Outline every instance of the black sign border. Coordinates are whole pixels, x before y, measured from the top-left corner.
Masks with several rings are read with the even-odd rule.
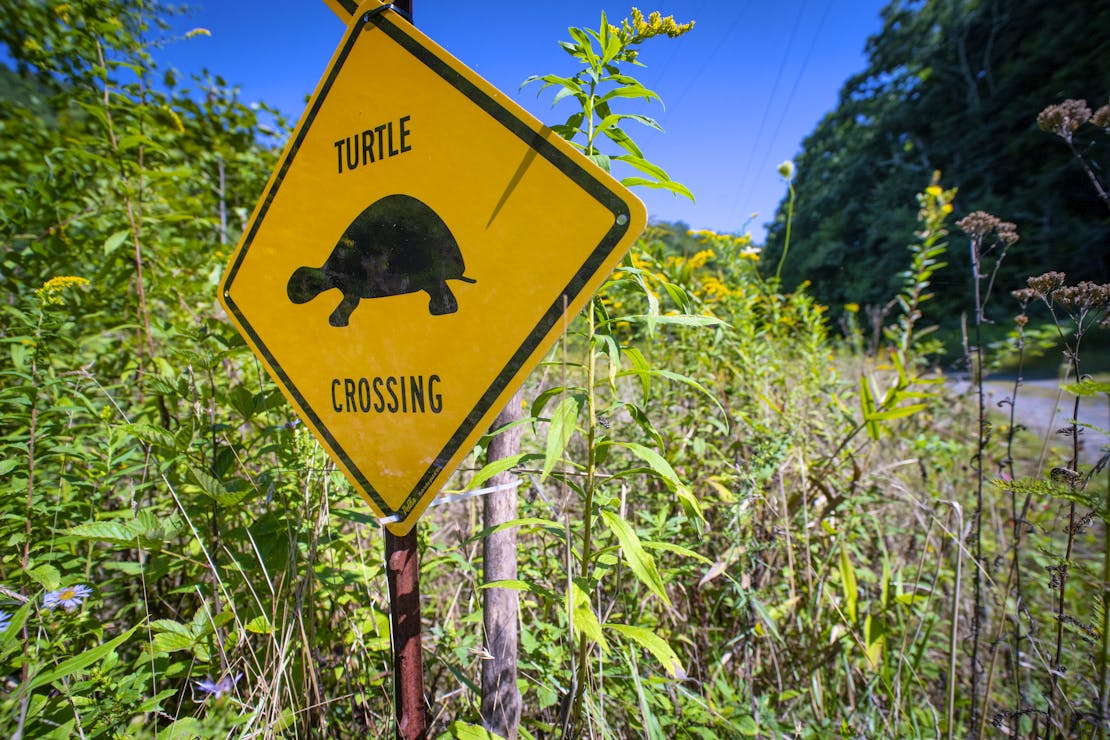
[[[424,496],[430,486],[523,366],[525,362],[548,336],[563,316],[563,306],[572,304],[622,240],[630,227],[628,203],[591,172],[593,165],[583,166],[543,137],[556,135],[545,127],[538,132],[408,32],[402,25],[409,25],[394,11],[365,13],[353,23],[310,109],[301,122],[265,195],[249,231],[223,282],[224,302],[261,352],[269,366],[356,482],[387,517],[397,516],[402,523]],[[614,224],[543,315],[538,323],[460,424],[413,489],[397,509],[390,507],[331,433],[278,362],[231,296],[231,286],[266,214],[305,137],[361,33],[372,28],[380,30],[493,118],[594,198],[614,216]]]

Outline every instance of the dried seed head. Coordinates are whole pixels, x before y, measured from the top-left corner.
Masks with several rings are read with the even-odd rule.
[[[1003,242],[1007,247],[1011,246],[1019,240],[1019,236],[1017,232],[1017,228],[1015,224],[1011,222],[999,222],[996,228],[996,234],[999,241]]]
[[[1094,512],[1092,511],[1086,514],[1082,517],[1072,526],[1070,528],[1071,534],[1078,534],[1082,533],[1094,518]]]
[[[1090,121],[1095,125],[1104,128],[1110,129],[1110,102],[1095,111]]]
[[[1059,289],[1053,294],[1053,299],[1071,313],[1080,312],[1096,311],[1110,306],[1110,285],[1100,285],[1085,280],[1074,286],[1066,286]]]
[[[1084,123],[1091,119],[1092,113],[1085,100],[1077,99],[1068,99],[1059,104],[1051,105],[1047,107],[1038,114],[1037,121],[1039,127],[1043,130],[1056,134],[1069,142],[1072,140],[1072,134]]]
[[[1053,467],[1050,473],[1050,478],[1054,481],[1066,485],[1073,490],[1079,490],[1082,486],[1082,477],[1075,471],[1066,468],[1058,467]]]
[[[984,211],[975,211],[957,222],[957,226],[973,239],[982,240],[989,234],[998,227],[1001,222],[998,218]]]
[[[1064,273],[1054,271],[1050,271],[1039,276],[1031,277],[1027,280],[1028,287],[1037,293],[1037,297],[1046,298],[1054,291],[1063,285],[1066,277]]]
[[[1019,328],[1023,328],[1027,325],[1029,320],[1028,316],[1024,312],[1015,317],[1015,322]]]
[[[1011,295],[1019,302],[1023,309],[1032,301],[1038,297],[1038,293],[1032,288],[1024,288],[1012,291]]]

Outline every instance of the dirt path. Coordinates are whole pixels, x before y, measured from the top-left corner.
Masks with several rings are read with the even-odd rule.
[[[1055,432],[1067,426],[1073,412],[1074,395],[1060,393],[1058,380],[1025,380],[1020,389],[1014,411],[1016,421],[1030,430],[1042,440],[1048,435],[1049,445],[1063,451],[1070,446],[1069,438]],[[1110,429],[1110,408],[1105,395],[1082,397],[1080,405],[1079,422],[1096,428],[1081,429],[1080,438],[1081,442],[1080,461],[1088,466],[1094,464],[1103,453],[1110,440],[1104,430]],[[984,384],[989,416],[995,425],[1008,424],[1009,407],[1006,402],[1013,393],[1013,380],[987,380]],[[952,389],[971,398],[974,392],[968,381],[958,381],[951,384]],[[1051,461],[1054,465],[1061,462]]]

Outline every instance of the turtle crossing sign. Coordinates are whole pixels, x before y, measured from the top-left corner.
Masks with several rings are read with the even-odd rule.
[[[550,130],[387,7],[371,0],[360,5],[267,185],[223,278],[220,301],[294,408],[374,510],[395,534],[405,535],[515,391],[554,343],[566,321],[583,307],[647,223],[643,205],[623,187]]]

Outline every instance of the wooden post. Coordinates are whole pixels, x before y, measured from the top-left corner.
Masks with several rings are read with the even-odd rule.
[[[483,607],[485,646],[490,656],[482,661],[482,681],[481,716],[484,729],[510,740],[516,740],[520,719],[522,699],[517,684],[518,630],[519,599],[517,590],[502,588],[490,588],[483,591]],[[486,536],[483,545],[484,582],[517,579],[517,535],[514,527]],[[488,528],[517,518],[517,490],[512,484],[515,478],[513,473],[506,471],[491,478],[490,486],[505,486],[486,495],[484,499],[484,526]],[[487,463],[519,453],[521,431],[519,426],[492,437],[488,448]],[[492,426],[497,428],[521,419],[522,394],[517,390]]]
[[[423,740],[427,735],[427,720],[424,693],[419,582],[419,570],[416,526],[407,535],[398,536],[385,529],[387,580],[390,600],[391,634],[394,668],[395,709],[397,717],[397,737],[403,740]]]

